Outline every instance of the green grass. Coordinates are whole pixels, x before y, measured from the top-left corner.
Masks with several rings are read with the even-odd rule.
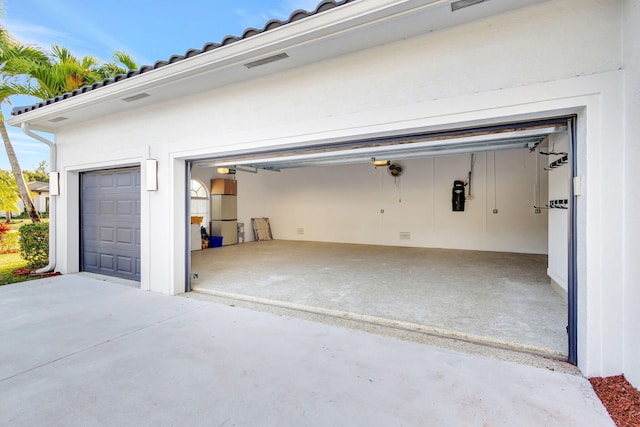
[[[22,258],[19,253],[12,253],[8,254],[0,254],[0,285],[2,285],[36,279],[39,277],[20,276],[14,275],[11,273],[16,269],[28,266],[27,265],[27,261]]]

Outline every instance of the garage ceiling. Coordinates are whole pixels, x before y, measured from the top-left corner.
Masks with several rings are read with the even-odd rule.
[[[373,159],[394,161],[452,154],[473,153],[511,149],[534,149],[549,135],[567,131],[566,118],[559,118],[544,121],[497,125],[493,126],[401,135],[389,137],[365,138],[353,141],[325,145],[321,144],[292,149],[287,149],[233,156],[198,162],[200,167],[235,167],[274,170],[314,166],[322,166],[363,163],[369,162]]]

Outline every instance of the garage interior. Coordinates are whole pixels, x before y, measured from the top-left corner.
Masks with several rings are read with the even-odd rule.
[[[570,195],[569,138],[566,118],[559,119],[373,138],[295,149],[192,160],[190,217],[194,218],[189,239],[191,249],[190,290],[210,295],[327,314],[531,352],[562,359],[567,357],[569,211]],[[253,218],[268,218],[272,239],[257,241],[252,225]],[[233,181],[232,192],[212,188],[222,180]],[[234,203],[232,211],[225,212],[224,203]],[[202,240],[201,225],[211,238]]]

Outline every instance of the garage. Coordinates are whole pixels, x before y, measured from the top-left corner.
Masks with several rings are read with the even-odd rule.
[[[222,234],[222,246],[199,250],[198,225],[191,224],[191,290],[211,295],[356,319],[565,359],[569,358],[569,288],[570,196],[572,117],[561,117],[542,120],[365,138],[341,143],[191,161],[189,217],[202,218],[206,234]],[[251,227],[255,218],[268,218],[272,239],[262,239]],[[233,183],[231,194],[214,194],[213,183],[224,179]],[[220,209],[220,203],[235,204],[231,210]],[[219,223],[233,230],[222,233]]]
[[[106,170],[82,172],[80,176],[81,186],[81,213],[80,217],[81,227],[81,271],[138,281],[140,280],[140,167],[132,167]]]
[[[636,201],[628,187],[637,181],[637,104],[627,89],[635,89],[638,15],[629,2],[576,1],[544,2],[539,0],[472,2],[409,0],[373,0],[369,1],[325,1],[312,13],[297,11],[288,18],[177,54],[137,70],[38,104],[15,108],[8,123],[51,148],[52,183],[60,184],[51,199],[50,268],[67,275],[95,268],[111,274],[137,268],[129,253],[98,249],[97,240],[131,242],[132,236],[116,236],[113,222],[102,230],[82,221],[81,177],[88,172],[139,166],[143,184],[140,189],[140,289],[173,295],[197,289],[331,313],[384,321],[548,354],[575,362],[587,377],[625,374],[639,382],[637,263],[633,257],[639,244]],[[219,227],[222,246],[202,249],[200,228],[189,223],[197,215],[210,234],[212,178],[237,183],[237,212]],[[268,218],[274,240],[254,242],[251,218]],[[453,211],[453,186],[464,192],[464,210]],[[239,237],[238,224],[244,224],[244,243],[227,245]],[[394,177],[388,167],[401,166],[402,174]],[[33,131],[54,133],[54,142]]]

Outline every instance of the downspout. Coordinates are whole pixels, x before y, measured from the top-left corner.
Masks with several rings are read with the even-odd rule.
[[[36,273],[46,273],[54,270],[56,263],[56,205],[57,205],[55,196],[50,195],[49,231],[49,261],[48,265],[40,269],[36,270]],[[22,123],[21,126],[23,133],[49,146],[50,152],[50,171],[53,172],[57,169],[57,148],[55,144],[47,139],[31,131],[28,123]]]

